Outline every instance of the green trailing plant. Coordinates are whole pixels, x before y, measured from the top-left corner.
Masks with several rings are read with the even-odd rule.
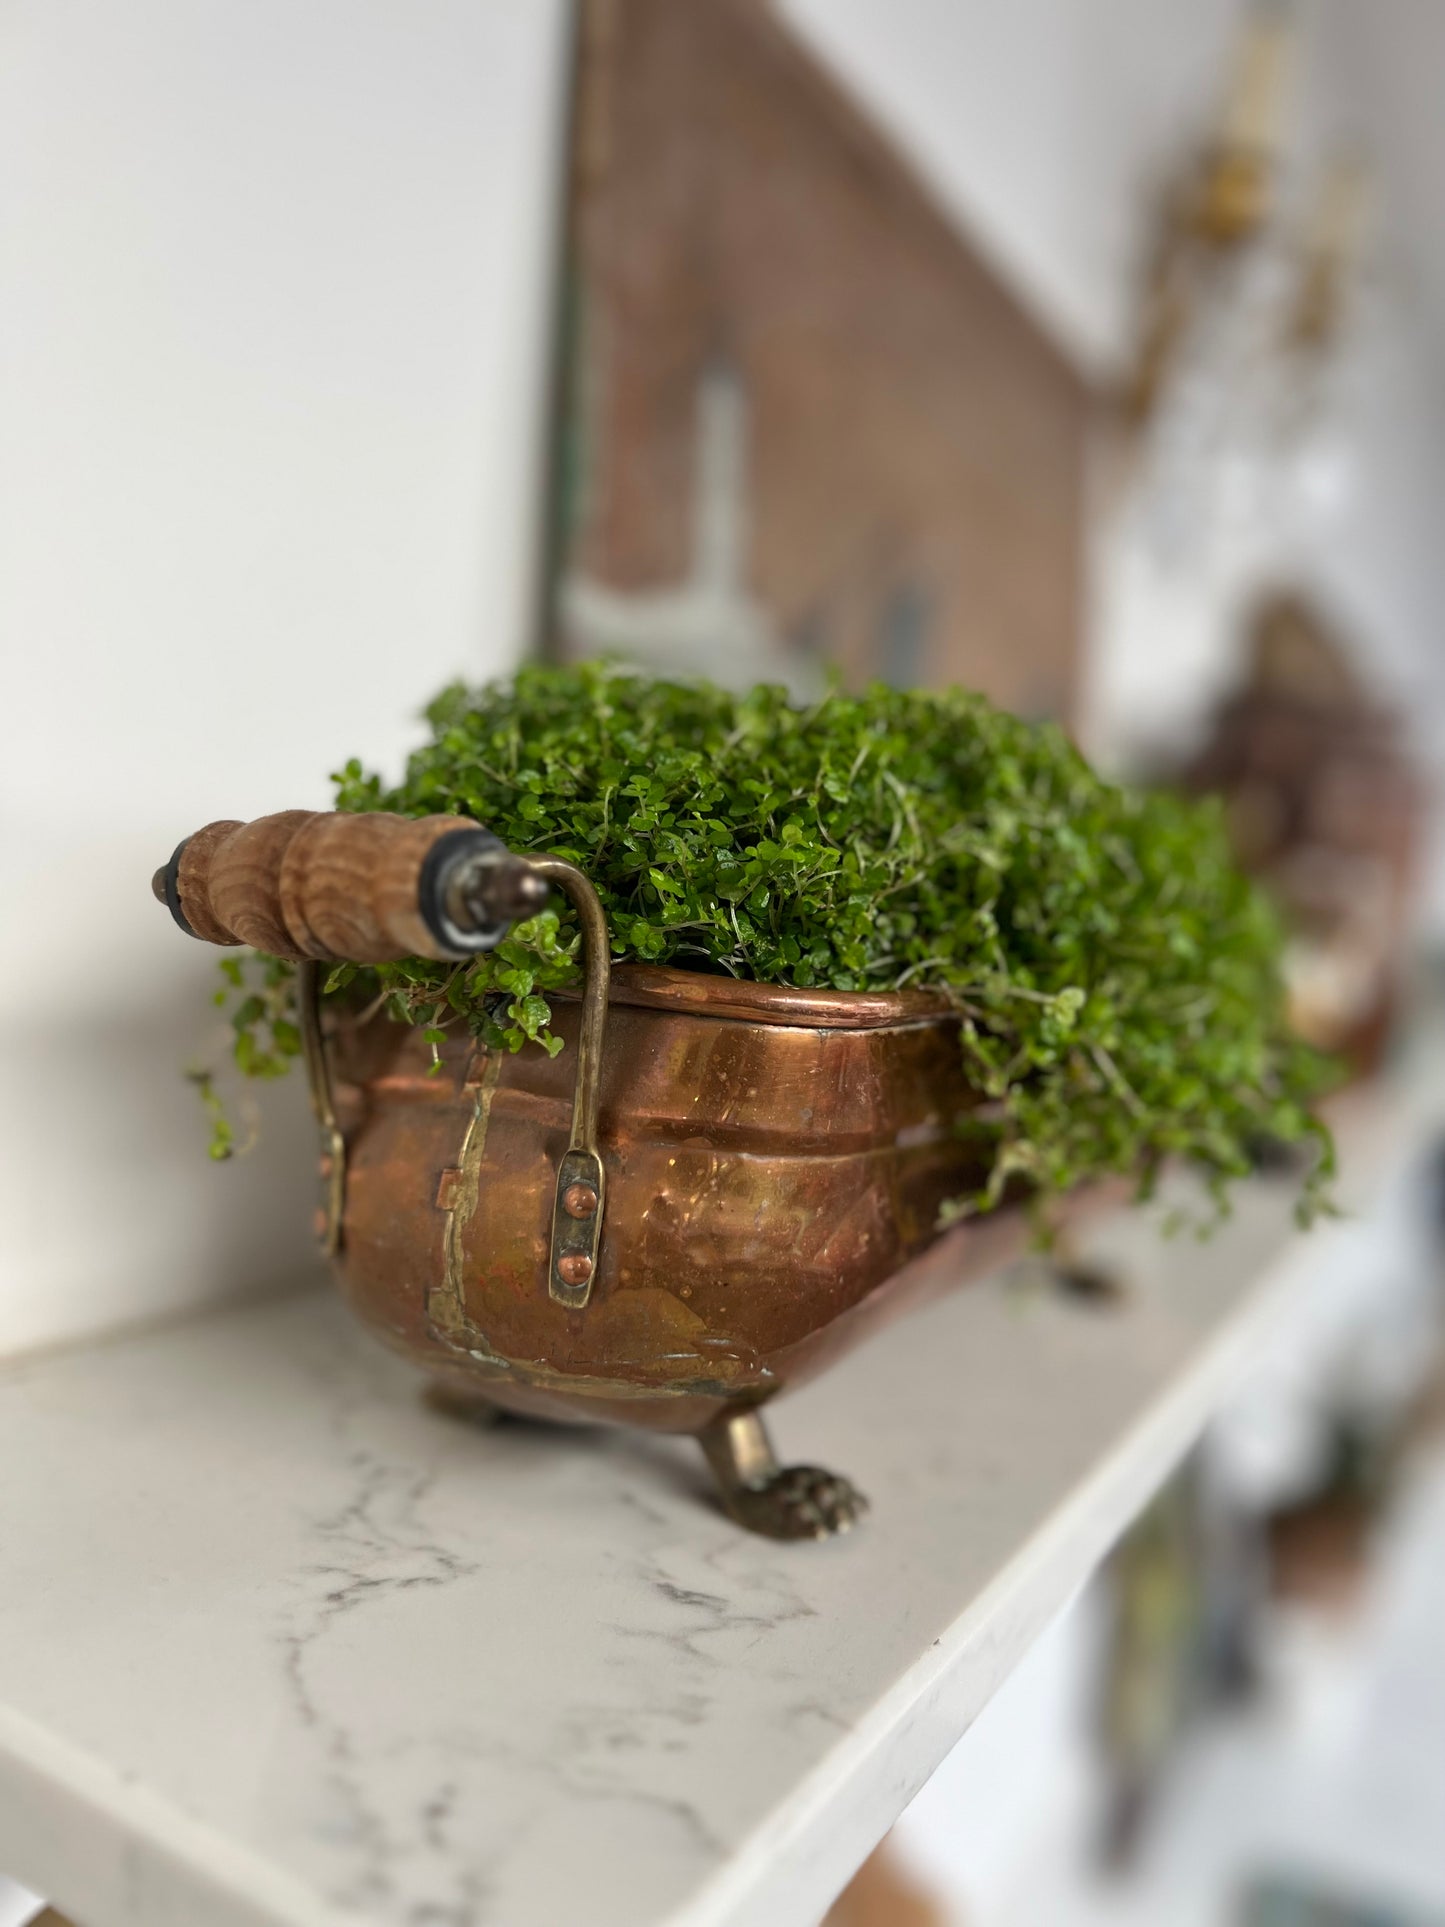
[[[800,986],[943,989],[959,1009],[966,1071],[989,1101],[971,1128],[986,1134],[991,1176],[955,1213],[985,1210],[1021,1186],[1043,1204],[1085,1180],[1123,1172],[1147,1189],[1164,1160],[1191,1160],[1221,1195],[1265,1138],[1318,1147],[1304,1202],[1317,1198],[1331,1165],[1329,1139],[1309,1107],[1327,1078],[1322,1062],[1287,1032],[1279,972],[1282,932],[1269,905],[1233,864],[1216,807],[1104,782],[1056,727],[1029,725],[965,691],[840,690],[802,706],[774,685],[740,694],[594,664],[525,668],[509,681],[444,690],[427,712],[433,735],[394,786],[352,761],[334,778],[339,809],[468,814],[518,850],[560,853],[587,871],[607,911],[615,956]],[[579,977],[579,937],[565,905],[517,926],[495,951],[460,965],[410,960],[373,969],[336,966],[325,985],[422,1027],[434,1046],[459,1025],[495,1046],[558,1049],[547,995]],[[251,1074],[274,1075],[298,1050],[286,966],[265,958],[246,976],[228,959],[238,1064]]]

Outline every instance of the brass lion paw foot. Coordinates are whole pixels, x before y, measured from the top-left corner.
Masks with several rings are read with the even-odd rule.
[[[799,1465],[781,1468],[760,1483],[723,1491],[723,1501],[730,1515],[747,1529],[777,1539],[823,1539],[850,1529],[867,1510],[867,1499],[845,1478],[817,1467]]]
[[[716,1478],[723,1507],[736,1522],[752,1532],[778,1539],[824,1539],[850,1529],[867,1510],[867,1501],[847,1478],[809,1465],[779,1466],[760,1416],[755,1411],[721,1417],[700,1434],[700,1441]]]

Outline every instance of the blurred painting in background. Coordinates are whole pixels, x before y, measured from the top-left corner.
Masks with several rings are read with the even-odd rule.
[[[665,672],[704,673],[738,686],[765,677],[810,692],[836,664],[847,682],[966,683],[1029,717],[1065,717],[1072,708],[1080,639],[1084,445],[1091,405],[1084,380],[978,256],[899,153],[762,0],[580,0],[544,648],[558,657],[613,653]]]
[[[1359,1074],[1376,1068],[1400,991],[1425,801],[1399,718],[1379,701],[1354,666],[1352,652],[1310,598],[1282,590],[1261,598],[1248,625],[1245,675],[1212,719],[1205,742],[1186,773],[1188,787],[1222,796],[1237,856],[1268,885],[1292,927],[1287,976],[1294,1027],[1312,1043],[1345,1056]]]

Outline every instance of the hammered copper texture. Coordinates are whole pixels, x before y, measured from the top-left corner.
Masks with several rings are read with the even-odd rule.
[[[349,1149],[341,1277],[361,1316],[403,1351],[453,1383],[464,1376],[496,1402],[522,1409],[692,1431],[727,1405],[757,1403],[823,1362],[874,1321],[904,1266],[933,1242],[943,1199],[979,1182],[980,1169],[953,1127],[979,1101],[963,1079],[956,1020],[927,997],[858,998],[859,1027],[843,1027],[846,999],[797,993],[638,968],[620,974],[608,1012],[599,1130],[607,1187],[600,1265],[589,1305],[573,1312],[548,1298],[548,1252],[557,1163],[568,1142],[578,1006],[558,1001],[555,1024],[567,1045],[555,1060],[536,1049],[490,1055],[462,1037],[445,1046],[438,1074],[418,1033],[386,1022],[343,1023],[330,1044]],[[996,1259],[999,1239],[992,1227],[962,1235]],[[724,1015],[710,1015],[699,988],[711,985]]]

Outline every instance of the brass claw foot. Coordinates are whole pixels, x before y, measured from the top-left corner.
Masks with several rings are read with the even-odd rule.
[[[824,1539],[850,1529],[867,1509],[867,1501],[846,1478],[811,1465],[784,1466],[758,1483],[723,1490],[723,1502],[731,1517],[747,1529],[777,1539]]]
[[[777,1539],[824,1539],[850,1529],[867,1510],[867,1500],[846,1478],[814,1466],[779,1466],[763,1422],[755,1410],[718,1418],[700,1434],[700,1442],[718,1483],[721,1500],[730,1517],[748,1530]]]

